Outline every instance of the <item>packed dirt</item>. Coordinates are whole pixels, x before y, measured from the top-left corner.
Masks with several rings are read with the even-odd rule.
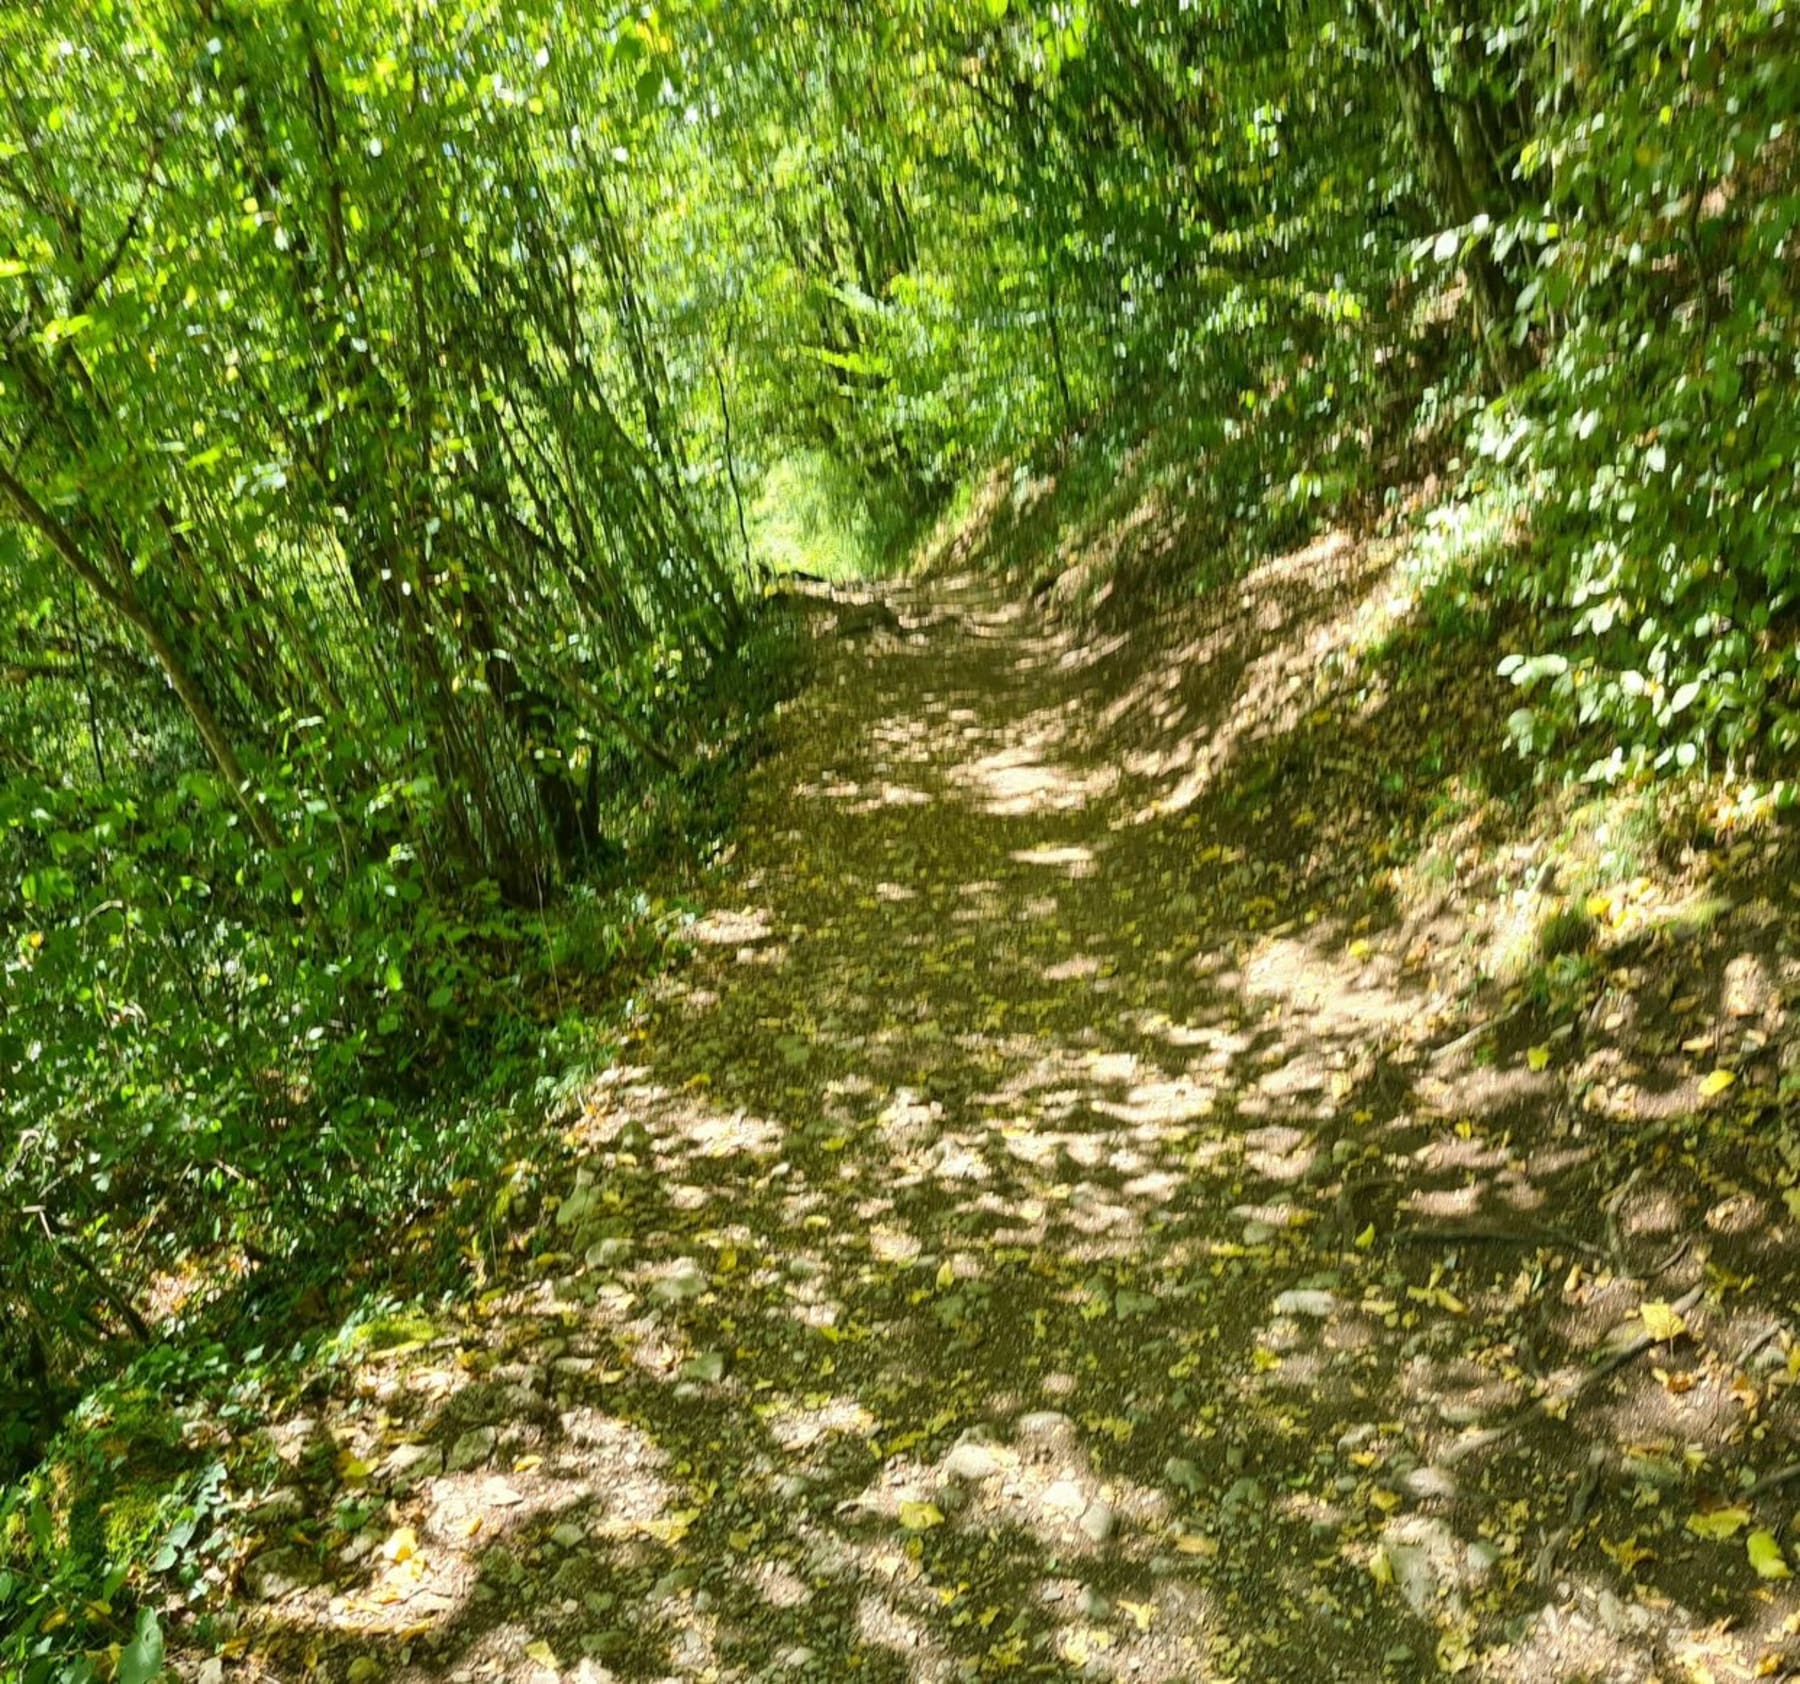
[[[1113,1678],[1140,1680],[1716,1680],[1785,1675],[1799,1665],[1795,1454],[1797,1155],[1783,1080],[1795,913],[1783,842],[1718,833],[1716,850],[1581,896],[1565,993],[1508,989],[1490,961],[1511,927],[1556,905],[1542,849],[1496,830],[1503,750],[1480,778],[1472,710],[1493,705],[1492,661],[1408,666],[1405,648],[1362,659],[1392,583],[1378,554],[1330,541],[1151,638],[1093,643],[986,583],[939,580],[894,591],[870,637],[821,639],[817,680],[785,711],[689,958],[647,1001],[626,1051],[571,1124],[582,1167],[536,1213],[514,1275],[400,1349],[369,1355],[311,1415],[268,1428],[286,1472],[245,1569],[237,1649],[262,1677],[463,1680]]]

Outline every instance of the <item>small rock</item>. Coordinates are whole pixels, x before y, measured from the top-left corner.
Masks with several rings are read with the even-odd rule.
[[[464,1433],[455,1441],[448,1458],[447,1465],[450,1472],[465,1471],[486,1463],[492,1456],[498,1438],[494,1427],[481,1427]]]
[[[1434,1466],[1428,1465],[1413,1469],[1402,1476],[1400,1483],[1409,1494],[1417,1498],[1434,1498],[1449,1499],[1455,1497],[1457,1488],[1454,1479],[1444,1470]]]
[[[1002,1464],[992,1448],[979,1442],[966,1440],[955,1445],[944,1459],[943,1470],[948,1477],[971,1482],[980,1482],[1000,1472]]]
[[[271,1526],[298,1520],[305,1514],[308,1506],[305,1494],[294,1486],[283,1486],[272,1490],[256,1507],[255,1512],[259,1525]]]
[[[1733,1016],[1748,1017],[1763,1014],[1772,993],[1762,965],[1755,956],[1746,954],[1735,958],[1726,966],[1722,990],[1724,1009]]]
[[[224,1672],[224,1663],[221,1657],[211,1657],[201,1663],[195,1675],[195,1684],[223,1684]]]
[[[640,1119],[633,1117],[627,1121],[616,1136],[615,1145],[618,1150],[641,1156],[652,1146],[652,1138],[648,1129]]]
[[[366,1526],[350,1538],[338,1552],[340,1561],[347,1566],[352,1566],[370,1556],[385,1540],[385,1534],[379,1526]]]
[[[1110,1605],[1106,1597],[1094,1587],[1090,1585],[1084,1585],[1081,1590],[1080,1607],[1083,1616],[1089,1620],[1100,1621],[1107,1619],[1110,1613]]]
[[[297,1548],[281,1548],[266,1552],[249,1562],[244,1571],[246,1589],[254,1600],[273,1601],[318,1582],[319,1575],[316,1564]]]
[[[1274,1307],[1278,1314],[1324,1319],[1330,1316],[1337,1305],[1333,1292],[1322,1289],[1292,1289],[1281,1293],[1275,1298]]]
[[[1471,1576],[1478,1581],[1484,1578],[1503,1558],[1501,1549],[1486,1540],[1476,1540],[1467,1545],[1466,1556]]]
[[[1040,1500],[1042,1507],[1072,1519],[1082,1515],[1089,1506],[1087,1497],[1076,1479],[1064,1477],[1055,1481],[1045,1489]]]
[[[1074,1427],[1068,1416],[1058,1411],[1045,1410],[1030,1412],[1020,1417],[1016,1427],[1020,1440],[1053,1445],[1058,1443],[1074,1441]]]
[[[1428,1549],[1413,1544],[1390,1539],[1385,1545],[1398,1588],[1403,1599],[1414,1612],[1423,1617],[1429,1612],[1438,1594],[1438,1581]]]
[[[408,1444],[403,1444],[396,1447],[387,1460],[385,1471],[392,1489],[397,1493],[404,1493],[425,1479],[433,1477],[443,1471],[445,1459],[442,1447]]]
[[[552,1542],[565,1549],[573,1548],[584,1541],[586,1535],[584,1530],[578,1523],[567,1521],[555,1526],[550,1535]]]
[[[599,1194],[591,1184],[590,1173],[584,1170],[577,1173],[575,1187],[563,1200],[556,1210],[555,1221],[559,1228],[572,1228],[588,1220],[598,1207]]]
[[[1111,1504],[1101,1499],[1096,1499],[1082,1514],[1079,1523],[1080,1529],[1096,1545],[1104,1544],[1112,1536],[1116,1522],[1115,1512]]]
[[[940,1484],[934,1491],[933,1499],[941,1511],[948,1516],[959,1514],[969,1506],[969,1490],[964,1486],[951,1481]]]

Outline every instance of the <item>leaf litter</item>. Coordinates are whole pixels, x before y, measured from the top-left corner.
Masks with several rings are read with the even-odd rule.
[[[1424,812],[1395,804],[1381,767],[1450,719],[1370,724],[1341,674],[1279,642],[1208,670],[1159,645],[1100,668],[988,586],[940,583],[895,605],[931,632],[835,652],[783,720],[781,749],[754,773],[740,847],[713,892],[732,931],[661,983],[568,1136],[580,1173],[516,1219],[510,1263],[482,1295],[394,1351],[362,1350],[307,1412],[266,1428],[266,1455],[300,1501],[249,1540],[223,1653],[247,1677],[419,1680],[1099,1677],[1240,1679],[1768,1676],[1796,1663],[1791,1494],[1780,1462],[1800,1373],[1792,1228],[1800,1160],[1774,1057],[1780,1021],[1695,1020],[1731,953],[1662,934],[1647,879],[1604,899],[1607,960],[1573,997],[1510,995],[1471,955],[1498,926],[1474,877],[1421,911],[1399,860],[1430,842]],[[1243,718],[1243,673],[1278,656],[1293,706]],[[1181,698],[1188,737],[1148,739],[1147,695]],[[1288,618],[1322,620],[1375,578],[1339,577]],[[1425,687],[1443,710],[1476,681],[1461,672]],[[1184,750],[1209,757],[1195,794],[1179,774]]]

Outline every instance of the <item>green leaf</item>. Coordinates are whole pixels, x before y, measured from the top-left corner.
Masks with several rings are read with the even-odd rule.
[[[153,1611],[145,1609],[140,1612],[136,1632],[131,1642],[121,1650],[113,1684],[151,1684],[161,1675],[163,1668],[164,1642],[160,1626]]]

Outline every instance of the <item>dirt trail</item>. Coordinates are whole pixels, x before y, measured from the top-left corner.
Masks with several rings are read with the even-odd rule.
[[[1700,1678],[1783,1653],[1796,1599],[1748,1567],[1743,1537],[1791,1511],[1775,1490],[1724,1540],[1697,1538],[1684,1522],[1782,1461],[1786,1334],[1751,1302],[1703,1299],[1710,1233],[1600,1208],[1615,1169],[1560,1109],[1556,1072],[1432,1053],[1462,1029],[1437,981],[1317,844],[1319,790],[1225,799],[1200,758],[1118,749],[1133,694],[1020,606],[967,582],[892,599],[912,634],[835,645],[755,775],[721,900],[577,1127],[587,1165],[546,1224],[540,1255],[449,1342],[372,1367],[333,1433],[338,1452],[364,1455],[385,1504],[311,1589],[265,1575],[265,1643],[284,1632],[354,1678],[945,1680],[1006,1675],[1143,1679]],[[1255,683],[1313,676],[1305,638],[1285,650],[1266,640],[1219,662],[1212,689],[1138,685],[1140,706],[1221,754],[1230,707]],[[1642,1300],[1684,1304],[1688,1331],[1647,1352]],[[1355,720],[1325,731],[1319,762],[1349,751]]]

